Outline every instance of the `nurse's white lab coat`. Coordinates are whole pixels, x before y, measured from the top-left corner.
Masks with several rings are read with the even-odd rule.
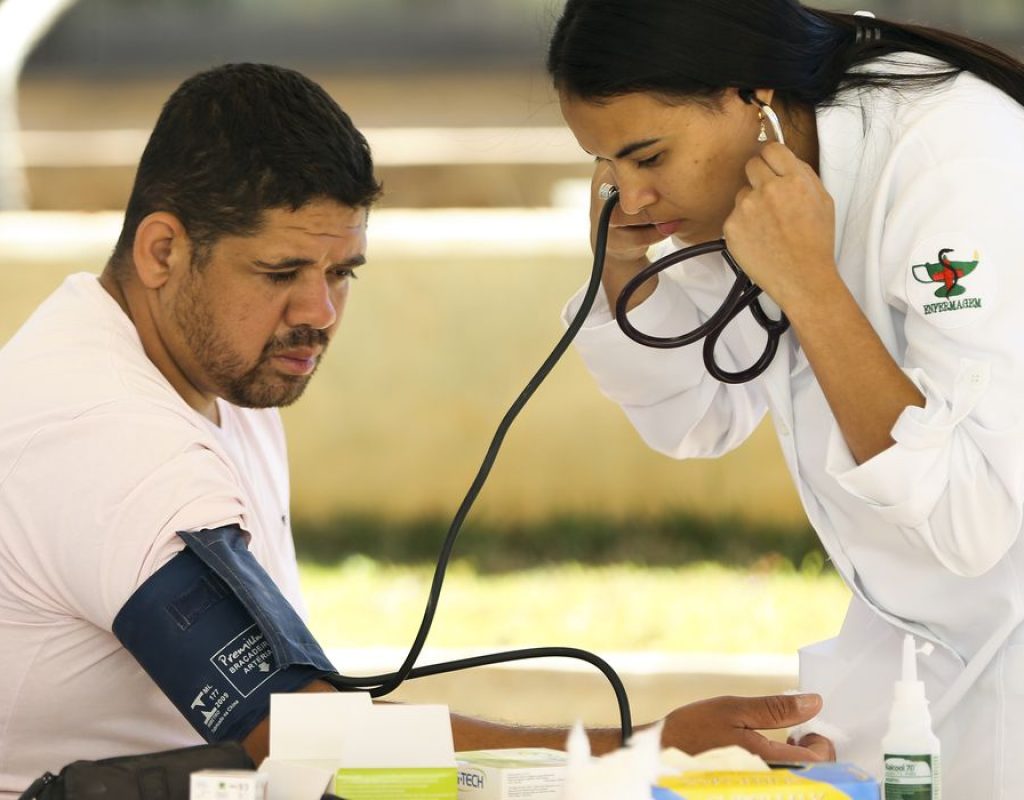
[[[785,334],[775,361],[760,379],[738,387],[720,384],[706,374],[699,345],[668,351],[644,348],[621,335],[602,296],[576,343],[603,392],[621,406],[650,447],[678,458],[718,456],[740,445],[769,411],[810,521],[854,596],[839,637],[801,650],[800,686],[825,696],[821,720],[842,730],[850,740],[838,747],[838,757],[880,774],[881,746],[905,631],[937,644],[934,654],[918,658],[942,748],[945,800],[1020,800],[1024,795],[1024,551],[1020,538],[1024,495],[1024,109],[993,87],[966,73],[937,89],[848,91],[836,107],[819,110],[820,176],[836,205],[836,258],[840,273],[888,350],[926,397],[926,406],[906,408],[891,431],[896,444],[862,465],[856,465],[792,331]],[[665,337],[689,331],[718,307],[732,279],[719,256],[674,267],[662,275],[656,292],[629,315],[638,329]],[[745,312],[719,341],[719,362],[732,369],[750,366],[763,349],[764,333]],[[901,56],[907,70],[937,64],[917,56]],[[956,277],[937,267],[943,249]]]

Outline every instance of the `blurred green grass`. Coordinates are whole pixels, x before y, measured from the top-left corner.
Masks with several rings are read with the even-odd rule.
[[[800,646],[836,635],[850,594],[836,574],[808,561],[801,571],[780,560],[750,570],[703,562],[681,567],[646,568],[628,564],[594,566],[566,563],[501,574],[482,574],[462,560],[453,563],[446,579],[428,645],[440,648],[552,645],[582,647],[600,652],[640,650],[669,652],[792,653]],[[354,556],[334,565],[301,562],[301,576],[314,634],[326,647],[410,646],[420,622],[432,572],[431,567],[387,564],[362,556]]]
[[[742,520],[674,514],[621,520],[598,516],[561,516],[541,520],[498,523],[489,519],[467,521],[456,543],[428,644],[440,648],[497,647],[557,644],[603,651],[653,650],[669,652],[790,653],[802,645],[837,633],[850,593],[828,564],[815,535],[808,527],[766,526]],[[364,516],[342,516],[325,522],[294,522],[303,589],[311,611],[311,628],[325,646],[406,648],[411,642],[420,622],[436,558],[450,521],[440,518],[401,520]]]
[[[810,527],[760,524],[742,518],[704,517],[680,512],[618,519],[599,515],[558,515],[536,520],[499,521],[471,517],[463,526],[453,548],[453,556],[481,574],[509,572],[565,563],[589,565],[678,566],[713,560],[734,568],[775,566],[819,572],[827,557]],[[329,566],[359,555],[387,564],[421,565],[435,562],[451,523],[447,518],[434,517],[406,520],[366,515],[341,515],[326,521],[294,520],[293,525],[299,557]]]

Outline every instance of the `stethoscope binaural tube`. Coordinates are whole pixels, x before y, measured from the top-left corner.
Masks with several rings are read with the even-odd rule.
[[[629,338],[648,347],[663,349],[671,349],[693,344],[703,339],[703,356],[706,368],[711,376],[723,383],[734,384],[749,382],[763,373],[774,359],[781,337],[789,327],[789,322],[783,313],[778,320],[771,319],[758,301],[763,291],[749,279],[727,248],[724,240],[716,240],[688,247],[668,255],[652,263],[627,282],[616,301],[615,316],[618,325]],[[719,309],[702,324],[688,333],[674,337],[658,337],[640,331],[629,321],[627,309],[631,298],[647,280],[672,266],[690,259],[719,251],[736,277],[733,285]],[[751,367],[733,372],[723,368],[716,362],[715,349],[719,339],[733,319],[748,308],[768,336],[763,353]],[[611,205],[617,202],[617,193],[606,202]]]
[[[783,313],[777,321],[768,316],[758,300],[763,291],[751,281],[729,251],[724,240],[720,239],[691,246],[672,253],[650,264],[626,283],[615,304],[615,318],[620,328],[630,339],[651,348],[672,349],[693,344],[703,339],[703,358],[710,376],[726,384],[741,384],[754,379],[766,370],[776,355],[780,338],[789,327],[789,322]],[[629,301],[645,282],[666,269],[689,259],[719,251],[735,276],[734,284],[719,309],[705,322],[690,332],[676,337],[658,337],[639,331],[628,319]],[[748,368],[733,372],[721,368],[715,359],[715,348],[725,328],[747,307],[767,335],[766,345],[760,357]],[[597,240],[602,249],[595,254],[603,264],[611,213],[618,201],[618,191],[610,184],[600,186],[599,194],[606,202],[599,222]],[[757,102],[777,141],[785,143],[778,119],[770,107],[751,96],[751,102]]]

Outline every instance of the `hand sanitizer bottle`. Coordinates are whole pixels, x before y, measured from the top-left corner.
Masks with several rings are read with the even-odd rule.
[[[884,800],[941,800],[940,743],[933,731],[923,681],[918,680],[915,641],[912,635],[906,634],[903,645],[902,678],[895,682],[894,698],[890,712],[888,729],[882,741],[884,763],[883,794]],[[919,650],[927,656],[933,649],[931,643],[927,643]]]

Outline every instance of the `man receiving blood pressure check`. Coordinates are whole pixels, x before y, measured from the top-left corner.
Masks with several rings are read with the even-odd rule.
[[[0,639],[0,800],[11,800],[38,775],[72,762],[228,740],[240,740],[257,763],[266,754],[269,700],[272,692],[329,691],[335,670],[305,625],[290,525],[285,443],[277,408],[299,399],[337,328],[354,276],[366,261],[368,212],[379,194],[366,141],[322,88],[291,70],[252,64],[220,67],[186,80],[165,105],[142,158],[119,240],[102,275],[73,274],[45,301],[0,352]],[[814,760],[817,751],[767,740],[754,730],[799,724],[821,709],[819,697],[719,698],[672,710],[665,719],[664,742],[690,752],[733,742],[777,760]],[[455,747],[563,746],[564,730],[502,726],[453,714]],[[593,731],[596,750],[615,747],[618,731]]]

